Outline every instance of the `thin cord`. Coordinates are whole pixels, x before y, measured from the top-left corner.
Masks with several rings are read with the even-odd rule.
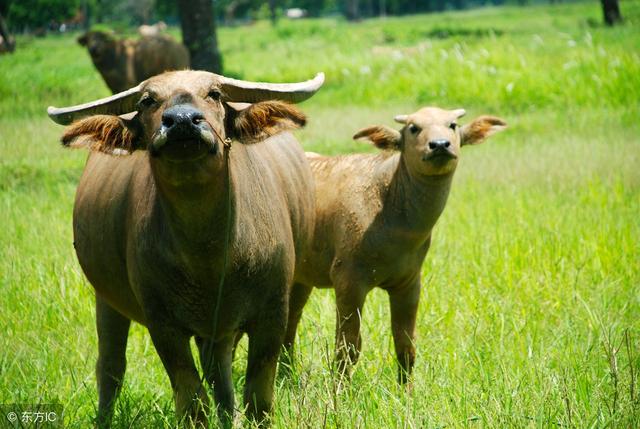
[[[231,197],[231,173],[229,159],[232,140],[229,138],[223,139],[213,126],[211,128],[218,138],[223,144],[226,149],[225,154],[225,165],[227,169],[227,215],[225,241],[223,256],[223,265],[218,288],[218,292],[214,315],[214,319],[213,334],[208,346],[205,351],[206,362],[200,362],[203,366],[203,373],[201,381],[204,380],[212,368],[214,361],[213,353],[214,349],[214,339],[217,331],[218,317],[226,272],[228,266],[230,238],[231,234],[231,218],[232,214]]]

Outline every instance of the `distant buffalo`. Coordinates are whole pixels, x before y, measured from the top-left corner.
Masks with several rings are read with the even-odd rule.
[[[119,40],[109,33],[98,31],[90,31],[78,38],[78,43],[88,49],[94,64],[113,93],[121,92],[136,85],[147,78],[163,73],[164,71],[185,69],[189,67],[189,53],[185,46],[166,35],[160,35],[144,37],[138,40],[123,39]]]

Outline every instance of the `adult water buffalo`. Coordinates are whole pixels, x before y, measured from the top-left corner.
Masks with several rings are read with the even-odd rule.
[[[462,109],[450,111],[436,108],[425,108],[413,114],[397,116],[396,121],[406,124],[401,132],[381,125],[359,131],[353,138],[367,138],[386,153],[376,155],[362,154],[332,157],[310,154],[309,158],[316,183],[316,226],[310,253],[305,256],[299,275],[300,281],[294,285],[290,299],[289,321],[285,343],[290,356],[302,310],[314,286],[335,288],[337,307],[336,346],[340,372],[347,372],[349,364],[357,360],[361,346],[360,331],[361,313],[367,293],[376,286],[389,292],[392,331],[399,367],[399,382],[405,383],[415,361],[414,331],[420,292],[420,271],[431,242],[432,229],[444,209],[462,146],[481,143],[488,136],[505,128],[506,124],[500,118],[481,116],[462,128],[457,125],[457,119],[465,113]]]
[[[189,54],[186,47],[169,36],[161,34],[143,37],[139,40],[127,39],[117,39],[109,33],[101,31],[90,31],[78,38],[78,43],[88,49],[92,62],[103,78],[110,90],[115,93],[123,91],[136,85],[144,80],[167,71],[185,69],[189,67]]]
[[[323,82],[322,74],[307,82],[291,84],[269,84],[240,81],[205,72],[181,71],[156,76],[128,91],[83,105],[63,109],[49,108],[49,114],[56,123],[71,124],[62,137],[64,146],[87,146],[91,151],[77,191],[73,217],[74,244],[81,267],[95,289],[99,355],[97,365],[99,394],[98,423],[109,422],[115,398],[125,372],[125,351],[131,319],[146,326],[172,383],[178,415],[202,421],[207,400],[189,347],[190,337],[195,336],[208,383],[212,383],[220,417],[227,424],[231,423],[234,403],[231,369],[234,338],[245,332],[250,337],[244,396],[249,417],[259,420],[271,409],[275,368],[286,327],[289,288],[293,280],[298,249],[303,249],[311,237],[314,222],[313,185],[310,169],[301,147],[290,133],[280,133],[303,125],[306,117],[291,105],[273,99],[299,102],[313,95]],[[256,103],[238,113],[227,102]],[[194,400],[202,401],[205,407],[193,407]],[[136,110],[134,117],[117,116]]]

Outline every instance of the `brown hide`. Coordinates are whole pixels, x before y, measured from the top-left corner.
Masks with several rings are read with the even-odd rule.
[[[163,74],[143,83],[137,116],[131,119],[105,115],[88,117],[69,126],[63,138],[64,145],[92,148],[78,188],[74,210],[74,245],[83,270],[96,292],[99,345],[98,375],[99,391],[99,420],[108,422],[124,372],[124,353],[130,320],[146,325],[169,376],[175,395],[177,413],[200,421],[204,419],[194,399],[208,403],[190,352],[189,339],[195,335],[204,365],[213,357],[205,371],[206,379],[212,384],[221,419],[228,424],[232,419],[234,406],[231,364],[234,341],[242,332],[249,335],[249,352],[244,395],[249,416],[259,420],[270,410],[276,362],[285,332],[289,289],[294,278],[295,264],[314,231],[314,187],[308,163],[295,137],[283,131],[304,125],[305,116],[292,106],[281,102],[260,102],[238,113],[219,100],[219,79],[212,73],[185,71]],[[168,113],[186,107],[201,114],[189,124],[201,138],[172,137]],[[226,229],[230,227],[230,246],[225,250]],[[226,137],[233,138],[231,150],[222,142]],[[225,251],[229,261],[223,274]],[[220,290],[219,281],[224,274],[224,285]],[[110,153],[132,153],[118,157]],[[267,139],[257,142],[256,135]]]
[[[189,67],[189,55],[187,49],[168,35],[161,35],[143,37],[138,40],[126,39],[117,39],[108,33],[100,31],[91,31],[86,33],[78,39],[79,43],[88,49],[94,65],[101,75],[113,93],[120,92],[132,87],[148,78],[162,73],[166,71],[185,69]]]
[[[326,157],[310,154],[309,159],[316,183],[316,226],[310,252],[305,255],[298,282],[294,286],[291,297],[288,327],[285,346],[291,350],[302,309],[313,287],[335,287],[337,306],[336,352],[340,372],[347,372],[350,364],[357,360],[361,344],[360,333],[360,317],[366,296],[372,288],[379,287],[387,291],[390,299],[393,338],[399,363],[399,382],[406,382],[415,360],[414,331],[420,291],[420,270],[430,245],[432,229],[445,207],[461,146],[476,143],[506,126],[499,118],[480,117],[461,130],[455,122],[465,111],[448,111],[427,107],[412,115],[395,118],[406,125],[401,132],[382,126],[375,126],[360,131],[353,138],[368,138],[376,147],[387,150],[380,154],[370,155],[366,154]]]

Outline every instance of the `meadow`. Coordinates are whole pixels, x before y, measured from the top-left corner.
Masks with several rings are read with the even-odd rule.
[[[300,324],[294,375],[276,380],[274,428],[505,428],[635,428],[640,427],[640,49],[640,1],[621,1],[624,24],[613,29],[602,26],[598,1],[526,7],[498,7],[437,14],[367,20],[353,25],[333,18],[219,29],[219,37],[227,76],[269,81],[304,80],[323,70],[328,80],[317,96],[300,106],[309,116],[309,125],[297,135],[307,150],[329,154],[374,151],[367,143],[351,141],[351,135],[367,124],[393,125],[393,116],[429,105],[467,109],[467,120],[484,113],[504,117],[510,128],[479,147],[465,148],[447,207],[435,230],[433,244],[423,268],[423,292],[418,318],[417,361],[411,389],[398,387],[386,295],[377,289],[369,295],[363,316],[363,352],[350,383],[341,384],[332,372],[334,307],[332,291],[315,290]],[[63,129],[46,118],[46,105],[73,105],[110,94],[73,34],[40,39],[20,38],[17,52],[0,59],[0,403],[61,403],[66,428],[89,428],[97,406],[94,367],[97,351],[92,288],[84,278],[73,251],[71,221],[74,192],[86,158],[84,151],[63,150],[58,141]],[[144,327],[133,325],[129,341],[125,387],[116,408],[114,428],[175,427],[170,383]],[[241,396],[247,347],[243,340],[234,365],[237,401]]]

